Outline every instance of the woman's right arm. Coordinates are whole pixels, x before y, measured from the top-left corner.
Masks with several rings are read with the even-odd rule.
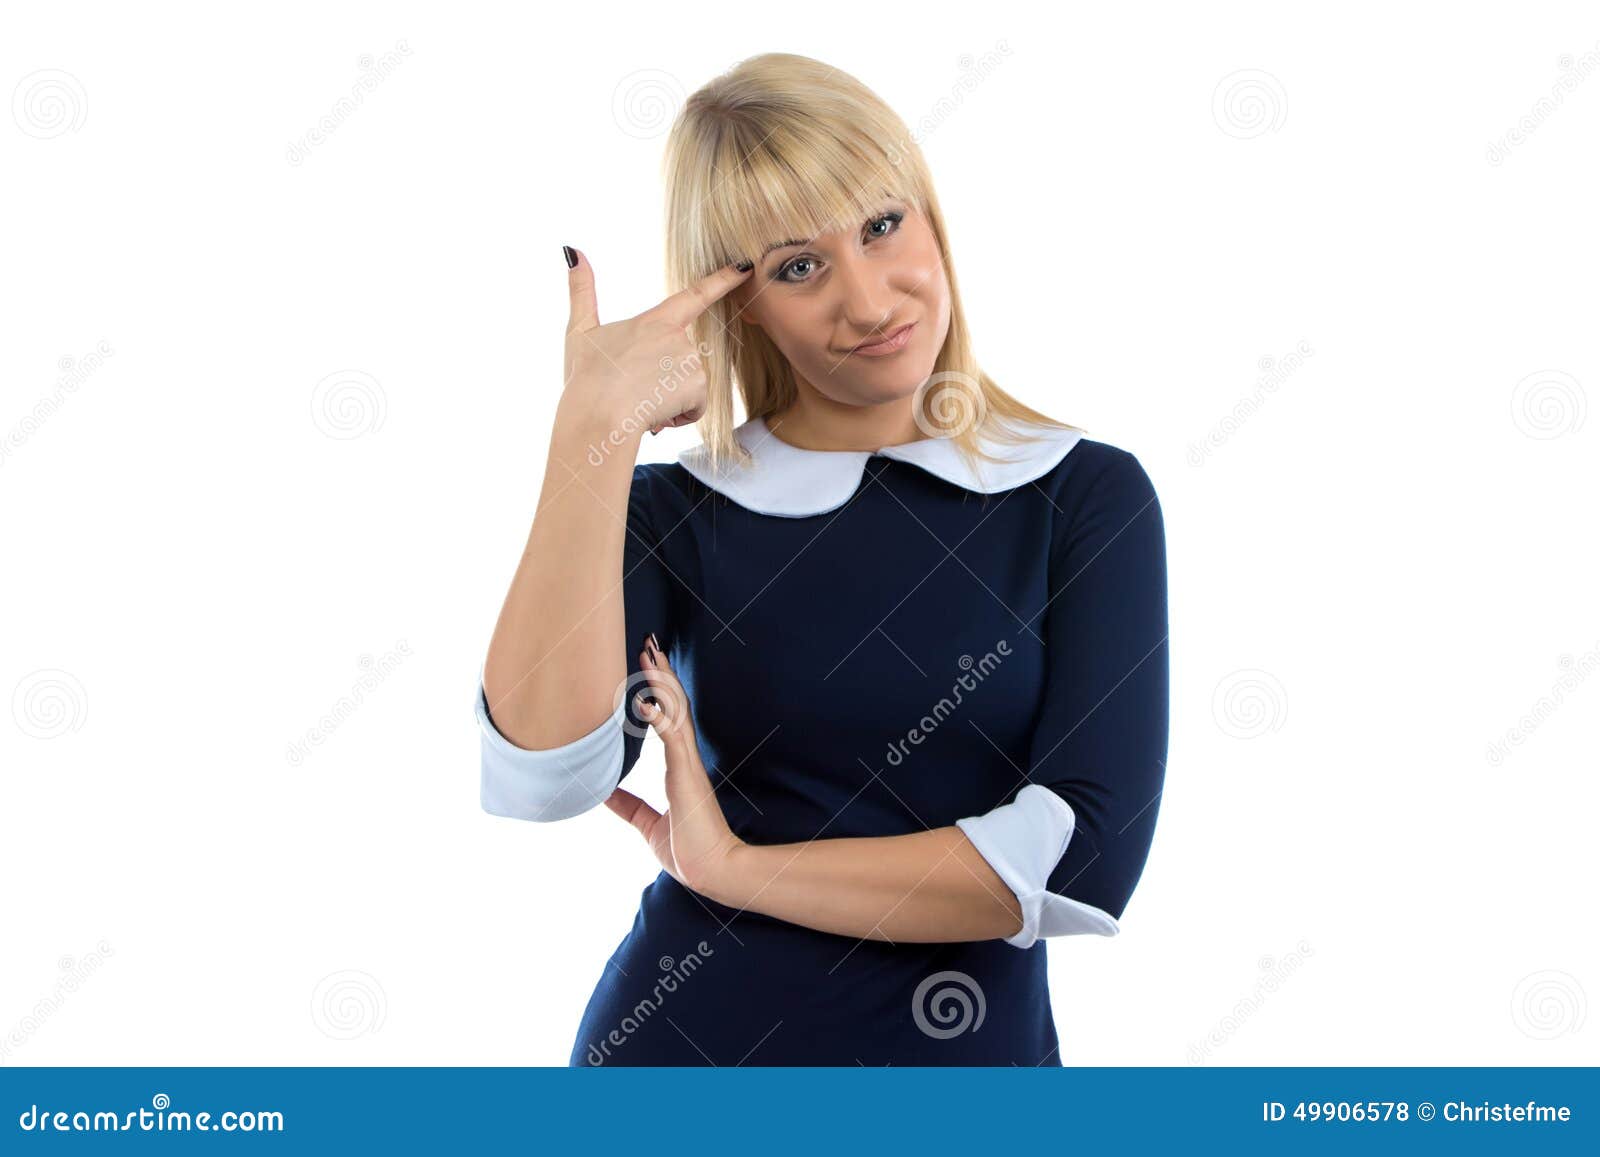
[[[623,772],[622,688],[629,675],[628,657],[643,641],[626,639],[625,564],[660,566],[652,543],[635,543],[647,513],[630,507],[638,448],[645,429],[687,424],[702,414],[706,378],[686,326],[747,275],[725,267],[638,317],[603,326],[598,323],[592,269],[582,258],[569,272],[571,309],[566,340],[565,387],[557,409],[544,478],[532,527],[495,627],[484,664],[478,709],[484,734],[483,807],[493,813],[529,819],[563,819],[601,802]],[[679,367],[667,391],[661,389],[662,366],[670,362]]]
[[[623,432],[621,418],[611,419],[588,399],[568,393],[558,406],[543,483],[535,517],[489,644],[483,675],[484,692],[497,730],[519,748],[539,750],[561,747],[591,732],[613,713],[613,694],[626,677],[622,569],[631,481],[640,439],[639,431]],[[597,465],[589,459],[591,446],[607,451]]]

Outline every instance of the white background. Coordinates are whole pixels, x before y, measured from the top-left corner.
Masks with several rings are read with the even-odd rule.
[[[1600,494],[1599,254],[1600,16],[1583,2],[1414,11],[1373,3],[1291,14],[1274,4],[1055,7],[990,2],[979,5],[650,6],[272,5],[249,15],[202,6],[8,6],[0,39],[0,230],[0,905],[0,1064],[565,1064],[582,1008],[657,867],[637,834],[606,809],[540,826],[481,813],[472,700],[483,655],[534,508],[560,375],[568,242],[592,257],[603,321],[639,312],[662,295],[661,146],[676,103],[742,57],[773,50],[810,54],[859,76],[916,127],[955,97],[921,137],[950,223],[956,267],[985,368],[1025,401],[1140,456],[1162,499],[1169,547],[1173,700],[1168,782],[1153,854],[1118,937],[1051,941],[1052,989],[1065,1064],[1597,1064],[1600,945],[1593,920],[1600,688],[1595,497]],[[298,764],[287,755],[382,655],[410,651]],[[319,145],[288,153],[400,41],[410,52]],[[699,440],[693,427],[646,439],[645,456],[665,461]],[[658,742],[629,783],[661,803]]]

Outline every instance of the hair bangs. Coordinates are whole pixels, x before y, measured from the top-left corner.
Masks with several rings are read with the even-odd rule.
[[[892,151],[858,130],[842,136],[829,130],[836,126],[815,126],[797,116],[764,125],[758,120],[724,137],[708,176],[708,187],[698,210],[709,252],[700,255],[705,273],[732,261],[759,261],[771,247],[787,242],[807,243],[821,234],[856,227],[885,210],[889,200],[901,200],[922,210],[925,204],[916,176],[892,162]],[[752,129],[761,133],[752,141]]]

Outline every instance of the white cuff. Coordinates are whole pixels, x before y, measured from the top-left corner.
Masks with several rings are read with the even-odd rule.
[[[485,812],[510,818],[546,822],[574,817],[605,801],[622,777],[625,703],[619,703],[613,715],[588,734],[562,746],[543,750],[523,749],[511,743],[492,723],[481,676],[474,710],[481,732],[480,804]]]
[[[956,824],[1016,896],[1022,908],[1023,926],[1018,933],[1004,940],[1019,948],[1029,948],[1041,937],[1087,933],[1109,936],[1119,933],[1118,921],[1105,911],[1049,890],[1046,882],[1068,847],[1075,825],[1075,812],[1059,794],[1044,784],[1030,784],[1022,788],[1012,802],[979,816],[959,819]]]

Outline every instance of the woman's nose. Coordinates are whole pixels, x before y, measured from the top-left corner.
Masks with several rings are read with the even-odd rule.
[[[838,306],[849,325],[864,336],[883,324],[894,311],[896,296],[888,285],[887,269],[881,261],[874,261],[861,254],[848,254],[836,262],[834,283],[839,295]]]

